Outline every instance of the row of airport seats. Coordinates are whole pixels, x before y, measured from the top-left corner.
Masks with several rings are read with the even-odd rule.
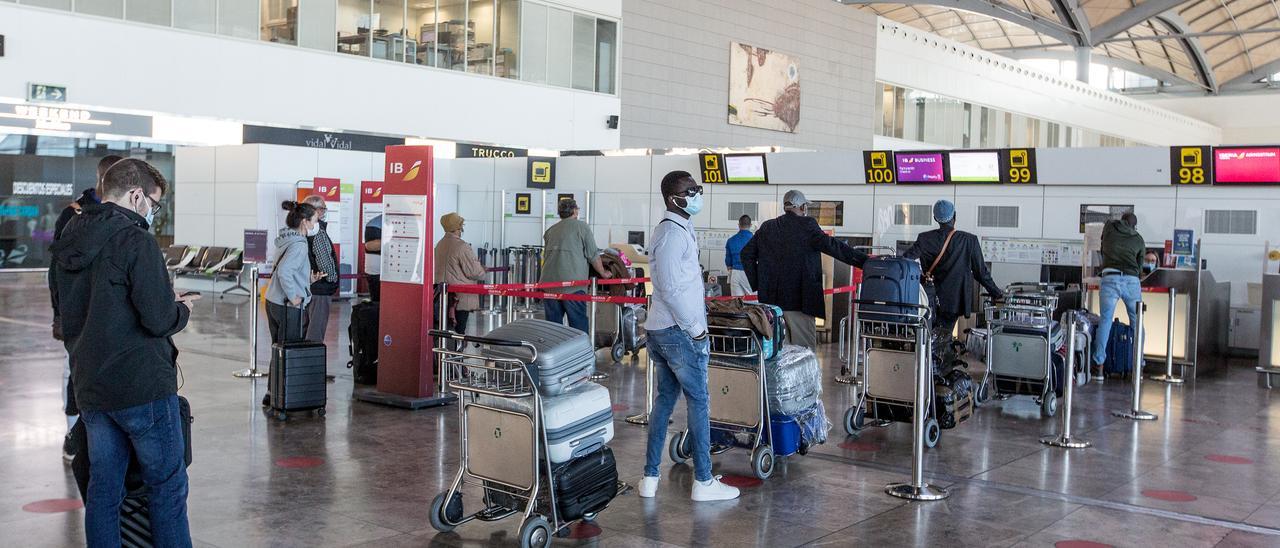
[[[239,290],[248,294],[250,290],[241,283],[245,267],[241,249],[228,247],[180,245],[175,244],[168,247],[164,251],[166,266],[172,279],[179,277],[187,277],[208,279],[213,282],[215,292],[217,288],[217,282],[222,280],[235,282],[234,286],[221,292],[224,294]]]

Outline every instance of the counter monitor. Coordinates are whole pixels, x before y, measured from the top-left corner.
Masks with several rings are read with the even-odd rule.
[[[976,151],[972,152],[949,152],[950,181],[957,183],[1001,183],[1001,175],[999,153],[995,151]]]
[[[723,154],[723,164],[726,183],[753,183],[768,184],[768,179],[765,156],[763,153],[754,153],[750,154]]]
[[[945,171],[944,154],[939,152],[899,152],[894,155],[897,174],[897,181],[901,183],[942,183],[946,181]]]
[[[1214,167],[1213,165],[1214,184],[1280,184],[1280,147],[1237,147],[1233,148],[1213,148]]]
[[[830,201],[816,200],[810,201],[806,209],[806,216],[817,219],[819,225],[824,226],[842,227],[844,225],[843,221],[844,201]]]

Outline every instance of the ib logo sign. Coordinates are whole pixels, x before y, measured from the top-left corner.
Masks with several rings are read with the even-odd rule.
[[[411,167],[406,171],[403,163],[398,162],[390,164],[390,173],[399,175],[403,173],[402,182],[408,182],[417,178],[422,164],[421,159],[413,163]]]

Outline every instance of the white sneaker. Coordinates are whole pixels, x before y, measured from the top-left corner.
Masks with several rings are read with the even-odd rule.
[[[692,488],[692,500],[697,502],[727,500],[738,498],[740,493],[738,488],[726,485],[719,481],[722,476],[716,476],[712,479],[705,482],[694,481]]]
[[[656,496],[659,481],[660,477],[651,477],[645,476],[640,482],[638,488],[638,493],[641,498],[652,498]]]

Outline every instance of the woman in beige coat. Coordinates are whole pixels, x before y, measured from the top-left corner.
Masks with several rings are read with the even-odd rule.
[[[485,270],[472,246],[462,239],[465,219],[456,213],[448,213],[439,220],[446,233],[442,239],[436,244],[434,252],[434,278],[436,283],[457,284],[474,284],[484,280]],[[451,307],[454,311],[447,325],[449,329],[461,334],[465,333],[470,312],[479,309],[479,295],[471,294],[450,294],[456,301],[456,305]]]

